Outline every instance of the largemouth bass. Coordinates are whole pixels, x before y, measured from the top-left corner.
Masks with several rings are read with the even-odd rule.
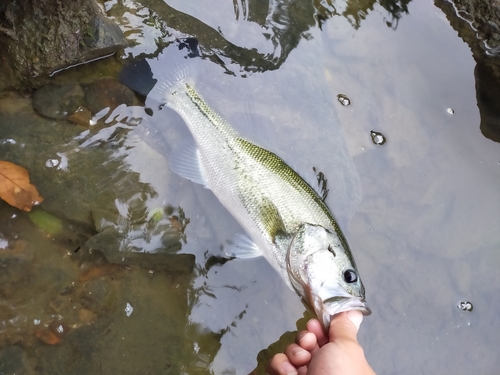
[[[312,187],[275,154],[245,139],[205,102],[188,79],[180,78],[171,83],[158,82],[154,89],[156,98],[162,97],[163,104],[173,109],[183,118],[195,141],[183,148],[182,152],[171,156],[170,163],[172,170],[185,178],[208,187],[245,230],[248,237],[242,236],[229,247],[233,255],[242,258],[262,256],[272,265],[291,289],[296,291],[314,311],[327,330],[334,315],[343,311],[356,309],[367,315],[371,313],[365,302],[365,290],[347,242],[328,207]]]

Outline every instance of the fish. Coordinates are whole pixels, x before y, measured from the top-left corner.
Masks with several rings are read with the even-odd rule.
[[[171,169],[179,175],[211,190],[221,203],[239,223],[247,234],[237,234],[226,248],[227,253],[238,258],[251,258],[263,256],[278,273],[287,285],[299,295],[314,312],[327,331],[333,316],[343,311],[359,310],[365,315],[372,313],[365,300],[365,289],[347,241],[327,205],[314,189],[276,154],[242,137],[221,115],[211,108],[195,88],[195,83],[184,75],[179,74],[176,79],[158,81],[152,91],[161,102],[160,108],[166,106],[178,113],[187,125],[193,137],[176,153],[172,153],[169,159]]]

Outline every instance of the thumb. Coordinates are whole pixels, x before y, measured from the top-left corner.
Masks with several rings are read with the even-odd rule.
[[[348,340],[357,342],[357,333],[361,324],[363,317],[362,313],[358,310],[350,310],[352,311],[345,312],[335,315],[331,322],[329,332],[330,342],[341,339]]]

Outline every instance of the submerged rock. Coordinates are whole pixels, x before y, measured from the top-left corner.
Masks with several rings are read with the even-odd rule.
[[[85,248],[100,251],[109,262],[115,264],[125,266],[135,266],[154,271],[169,273],[178,273],[187,274],[193,272],[196,257],[192,254],[183,254],[161,253],[146,252],[120,251],[120,244],[127,242],[127,238],[113,229],[109,228],[94,236],[85,244]],[[178,236],[173,235],[169,242],[171,244],[167,251],[177,251],[181,249],[181,244]]]
[[[91,125],[92,118],[92,114],[88,108],[81,106],[71,115],[67,118],[69,120],[76,124],[84,126],[88,126]]]
[[[1,366],[0,371],[1,374],[15,374],[34,375],[36,372],[32,367],[28,358],[24,350],[19,346],[9,346],[0,350],[0,362]]]
[[[133,92],[125,86],[113,78],[103,78],[84,86],[85,97],[88,107],[92,113],[96,114],[104,108],[109,108],[112,110],[122,104],[129,105],[133,105],[134,96]]]
[[[115,252],[115,257],[107,258],[114,263],[130,266],[136,266],[154,271],[168,273],[166,274],[175,273],[192,273],[194,268],[195,260],[194,254],[171,254],[149,253],[119,252]]]
[[[33,251],[26,246],[26,241],[20,240],[13,240],[7,248],[2,248],[0,244],[0,270],[4,267],[9,266],[16,264],[28,263],[32,261],[34,256]]]
[[[104,16],[95,0],[77,0],[69,1],[47,0],[34,2],[7,0],[4,5],[0,7],[0,19],[2,23],[0,30],[0,49],[5,52],[0,60],[0,89],[38,86],[47,82],[50,75],[60,70],[99,58],[107,56],[126,46],[127,42],[118,26]]]
[[[33,99],[33,106],[36,112],[45,117],[56,119],[62,119],[74,113],[83,103],[84,97],[84,93],[80,85],[73,83],[65,83],[67,84],[54,85],[54,84],[43,86],[35,92]]]

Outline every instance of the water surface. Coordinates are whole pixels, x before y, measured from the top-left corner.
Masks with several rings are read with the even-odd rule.
[[[373,314],[365,319],[358,337],[375,372],[389,374],[470,373],[495,374],[499,364],[498,355],[500,323],[495,295],[500,286],[498,245],[500,241],[500,145],[482,135],[475,91],[474,69],[476,64],[467,45],[457,35],[442,12],[431,1],[395,2],[385,8],[376,2],[365,9],[344,2],[312,1],[207,1],[194,6],[182,1],[105,1],[106,12],[116,19],[136,44],[125,50],[121,60],[148,59],[155,78],[176,67],[171,57],[185,38],[197,38],[200,67],[196,74],[197,87],[209,103],[247,137],[278,154],[310,181],[316,178],[312,166],[326,174],[330,190],[327,202],[341,223],[360,270]],[[26,255],[36,260],[21,268],[36,285],[55,285],[59,293],[76,280],[81,280],[72,295],[78,310],[100,311],[90,322],[66,312],[62,319],[75,327],[56,346],[38,343],[34,326],[10,320],[21,317],[53,321],[54,308],[47,304],[60,297],[40,295],[38,304],[27,307],[33,287],[2,290],[9,313],[1,317],[9,339],[0,344],[22,346],[26,358],[45,357],[36,364],[41,373],[81,372],[238,374],[261,373],[265,358],[284,348],[297,329],[302,329],[311,314],[263,259],[224,261],[222,247],[240,228],[209,191],[168,171],[168,154],[190,136],[181,118],[168,109],[161,111],[149,96],[144,104],[118,107],[107,116],[107,123],[88,129],[45,119],[36,132],[19,129],[14,123],[34,121],[36,115],[28,111],[29,99],[18,99],[20,114],[12,113],[1,129],[1,139],[17,141],[0,143],[0,158],[35,167],[60,154],[68,156],[68,169],[45,169],[59,184],[44,182],[46,174],[34,172],[48,211],[64,219],[67,206],[76,206],[72,220],[104,211],[100,228],[66,228],[69,232],[93,238],[97,229],[111,237],[99,236],[95,246],[123,250],[195,254],[195,271],[177,276],[134,268],[126,273],[107,268],[82,281],[82,263],[102,270],[98,259],[68,261],[64,254],[83,241],[77,236],[70,242],[41,234],[24,215],[2,205],[2,238],[13,244],[15,235],[26,241]],[[92,80],[84,70],[55,79]],[[380,145],[372,143],[371,131],[382,133],[387,142]],[[101,297],[83,301],[81,294],[91,291]],[[46,134],[57,129],[61,142],[52,141]],[[22,338],[14,339],[15,324],[21,324]],[[471,302],[472,312],[458,308],[460,302]],[[163,215],[157,223],[150,220],[159,207]],[[183,223],[182,236],[176,236],[174,223]],[[351,102],[345,107],[337,98],[341,93]],[[67,191],[71,204],[56,200]],[[57,253],[53,262],[61,277],[46,263]],[[129,317],[125,312],[127,302],[135,309]],[[9,282],[15,286],[21,281],[13,277]]]

